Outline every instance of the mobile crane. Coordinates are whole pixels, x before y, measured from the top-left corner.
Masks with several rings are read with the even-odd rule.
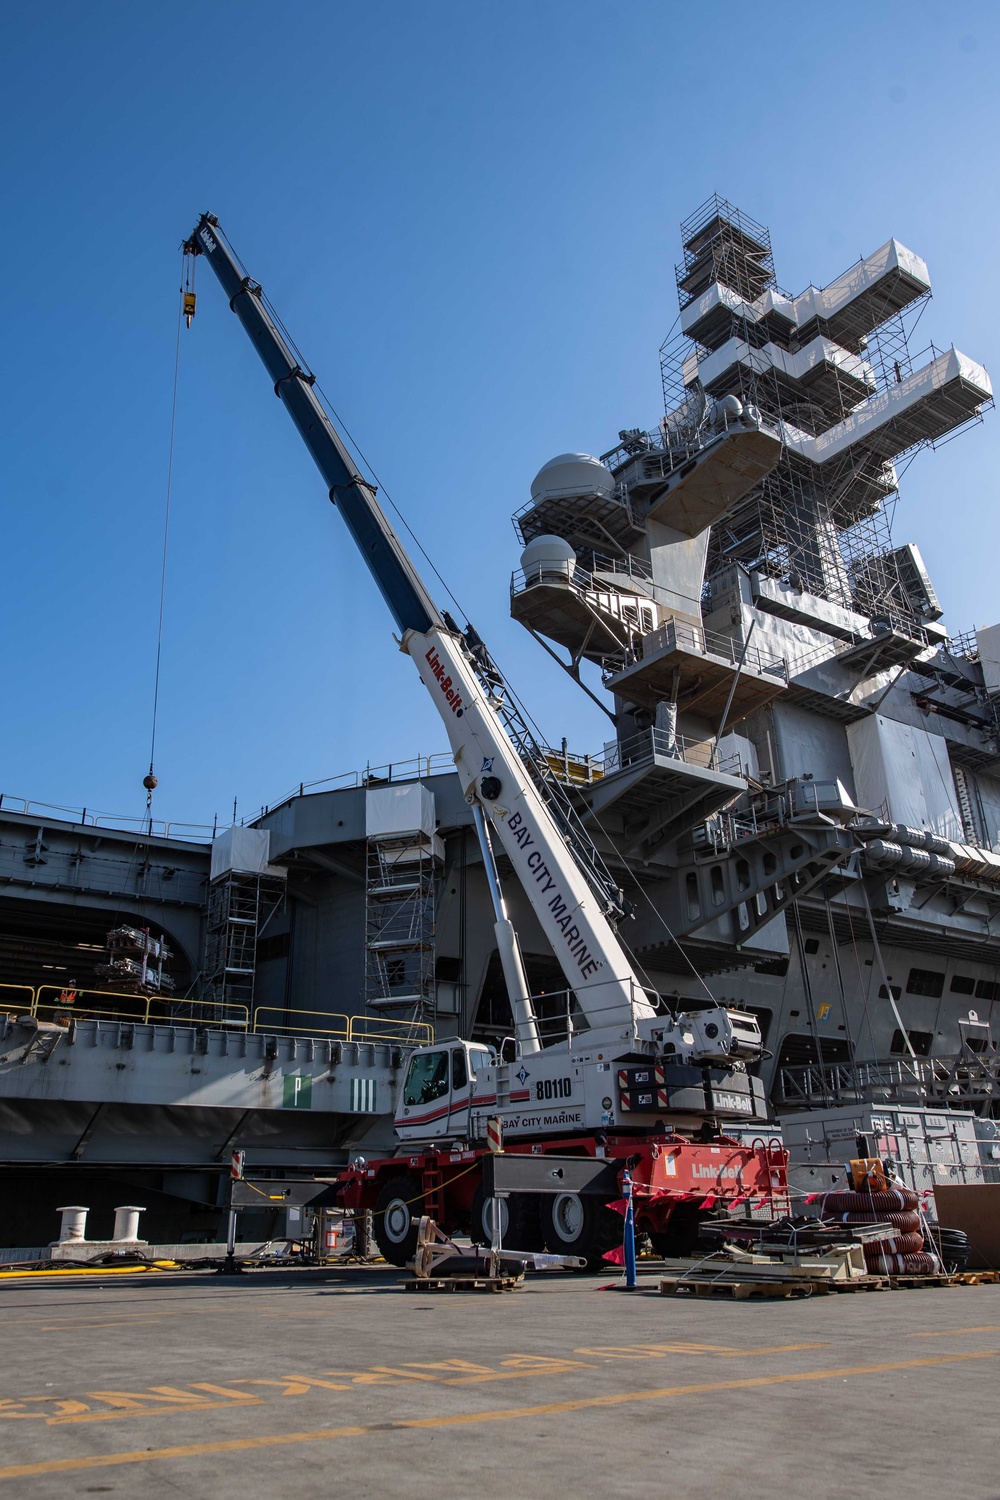
[[[398,626],[400,649],[410,657],[445,725],[462,789],[472,812],[493,906],[496,939],[514,1022],[514,1057],[466,1040],[451,1040],[412,1049],[395,1115],[398,1153],[379,1161],[357,1161],[342,1177],[342,1202],[352,1210],[374,1209],[376,1242],[387,1259],[401,1265],[413,1256],[419,1215],[429,1213],[447,1230],[470,1227],[474,1240],[489,1240],[491,1208],[481,1173],[489,1120],[500,1119],[508,1152],[602,1160],[615,1171],[630,1163],[638,1223],[663,1253],[688,1247],[700,1217],[717,1202],[769,1201],[786,1194],[785,1156],[777,1142],[758,1138],[747,1146],[719,1131],[719,1120],[767,1121],[762,1085],[746,1069],[762,1052],[756,1017],[718,1005],[673,1012],[643,983],[616,930],[629,904],[540,749],[479,635],[437,607],[315,390],[315,377],[301,362],[256,281],[246,274],[214,215],[205,213],[184,245],[185,253],[207,259],[314,460]],[[504,1201],[503,1243],[511,1249],[546,1249],[594,1260],[620,1236],[621,1221],[607,1210],[608,1177],[597,1173],[597,1187],[556,1180],[550,1193],[512,1192]],[[539,1015],[529,991],[516,932],[506,910],[494,842],[498,840],[567,979],[565,1019],[558,1027]]]

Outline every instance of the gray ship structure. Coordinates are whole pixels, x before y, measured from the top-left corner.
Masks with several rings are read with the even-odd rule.
[[[510,612],[607,716],[607,740],[587,753],[562,745],[543,749],[545,774],[569,796],[633,910],[620,930],[655,990],[688,1008],[711,997],[754,1012],[770,1053],[759,1070],[794,1159],[814,1178],[861,1129],[900,1156],[917,1185],[1000,1177],[1000,1057],[992,1033],[1000,987],[1000,627],[950,633],[919,549],[890,534],[900,466],[980,420],[993,401],[986,370],[953,347],[912,352],[910,334],[931,296],[927,266],[893,239],[826,286],[792,296],[778,289],[768,230],[717,196],[682,225],[679,334],[660,349],[664,415],[651,427],[623,428],[609,452],[562,454],[541,467],[513,521],[522,553],[510,587]],[[70,1182],[90,1172],[91,1198],[128,1180],[156,1198],[143,1232],[192,1237],[218,1208],[220,1175],[233,1147],[246,1148],[256,1170],[295,1174],[335,1166],[359,1145],[386,1147],[407,1045],[435,1034],[501,1042],[513,1028],[472,816],[444,755],[298,787],[244,825],[225,830],[140,824],[3,797],[0,811],[0,1183],[14,1245],[35,1242]],[[540,1018],[573,1024],[574,1001],[525,897],[511,877],[506,891]]]

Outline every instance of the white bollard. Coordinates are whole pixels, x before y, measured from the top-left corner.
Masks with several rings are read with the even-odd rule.
[[[89,1208],[84,1206],[65,1206],[57,1209],[62,1217],[59,1238],[59,1244],[68,1241],[86,1241],[86,1224]]]
[[[118,1206],[115,1210],[115,1217],[113,1237],[114,1242],[138,1243],[139,1215],[145,1211],[144,1207],[132,1205]]]

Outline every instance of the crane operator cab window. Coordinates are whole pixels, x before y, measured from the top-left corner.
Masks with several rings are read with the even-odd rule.
[[[411,1059],[404,1087],[404,1106],[414,1106],[432,1102],[449,1093],[449,1055],[447,1050],[416,1055]]]
[[[494,1056],[488,1048],[473,1046],[468,1049],[468,1060],[469,1068],[473,1076],[483,1070],[494,1066],[495,1062]]]

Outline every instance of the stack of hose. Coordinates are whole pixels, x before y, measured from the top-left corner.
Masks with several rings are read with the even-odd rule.
[[[864,1249],[866,1268],[871,1274],[933,1274],[941,1269],[937,1257],[924,1251],[924,1240],[917,1193],[902,1186],[861,1191],[842,1190],[825,1193],[819,1201],[820,1216],[828,1222],[832,1219],[849,1225],[882,1224],[891,1226],[891,1232],[883,1239],[866,1243]]]

